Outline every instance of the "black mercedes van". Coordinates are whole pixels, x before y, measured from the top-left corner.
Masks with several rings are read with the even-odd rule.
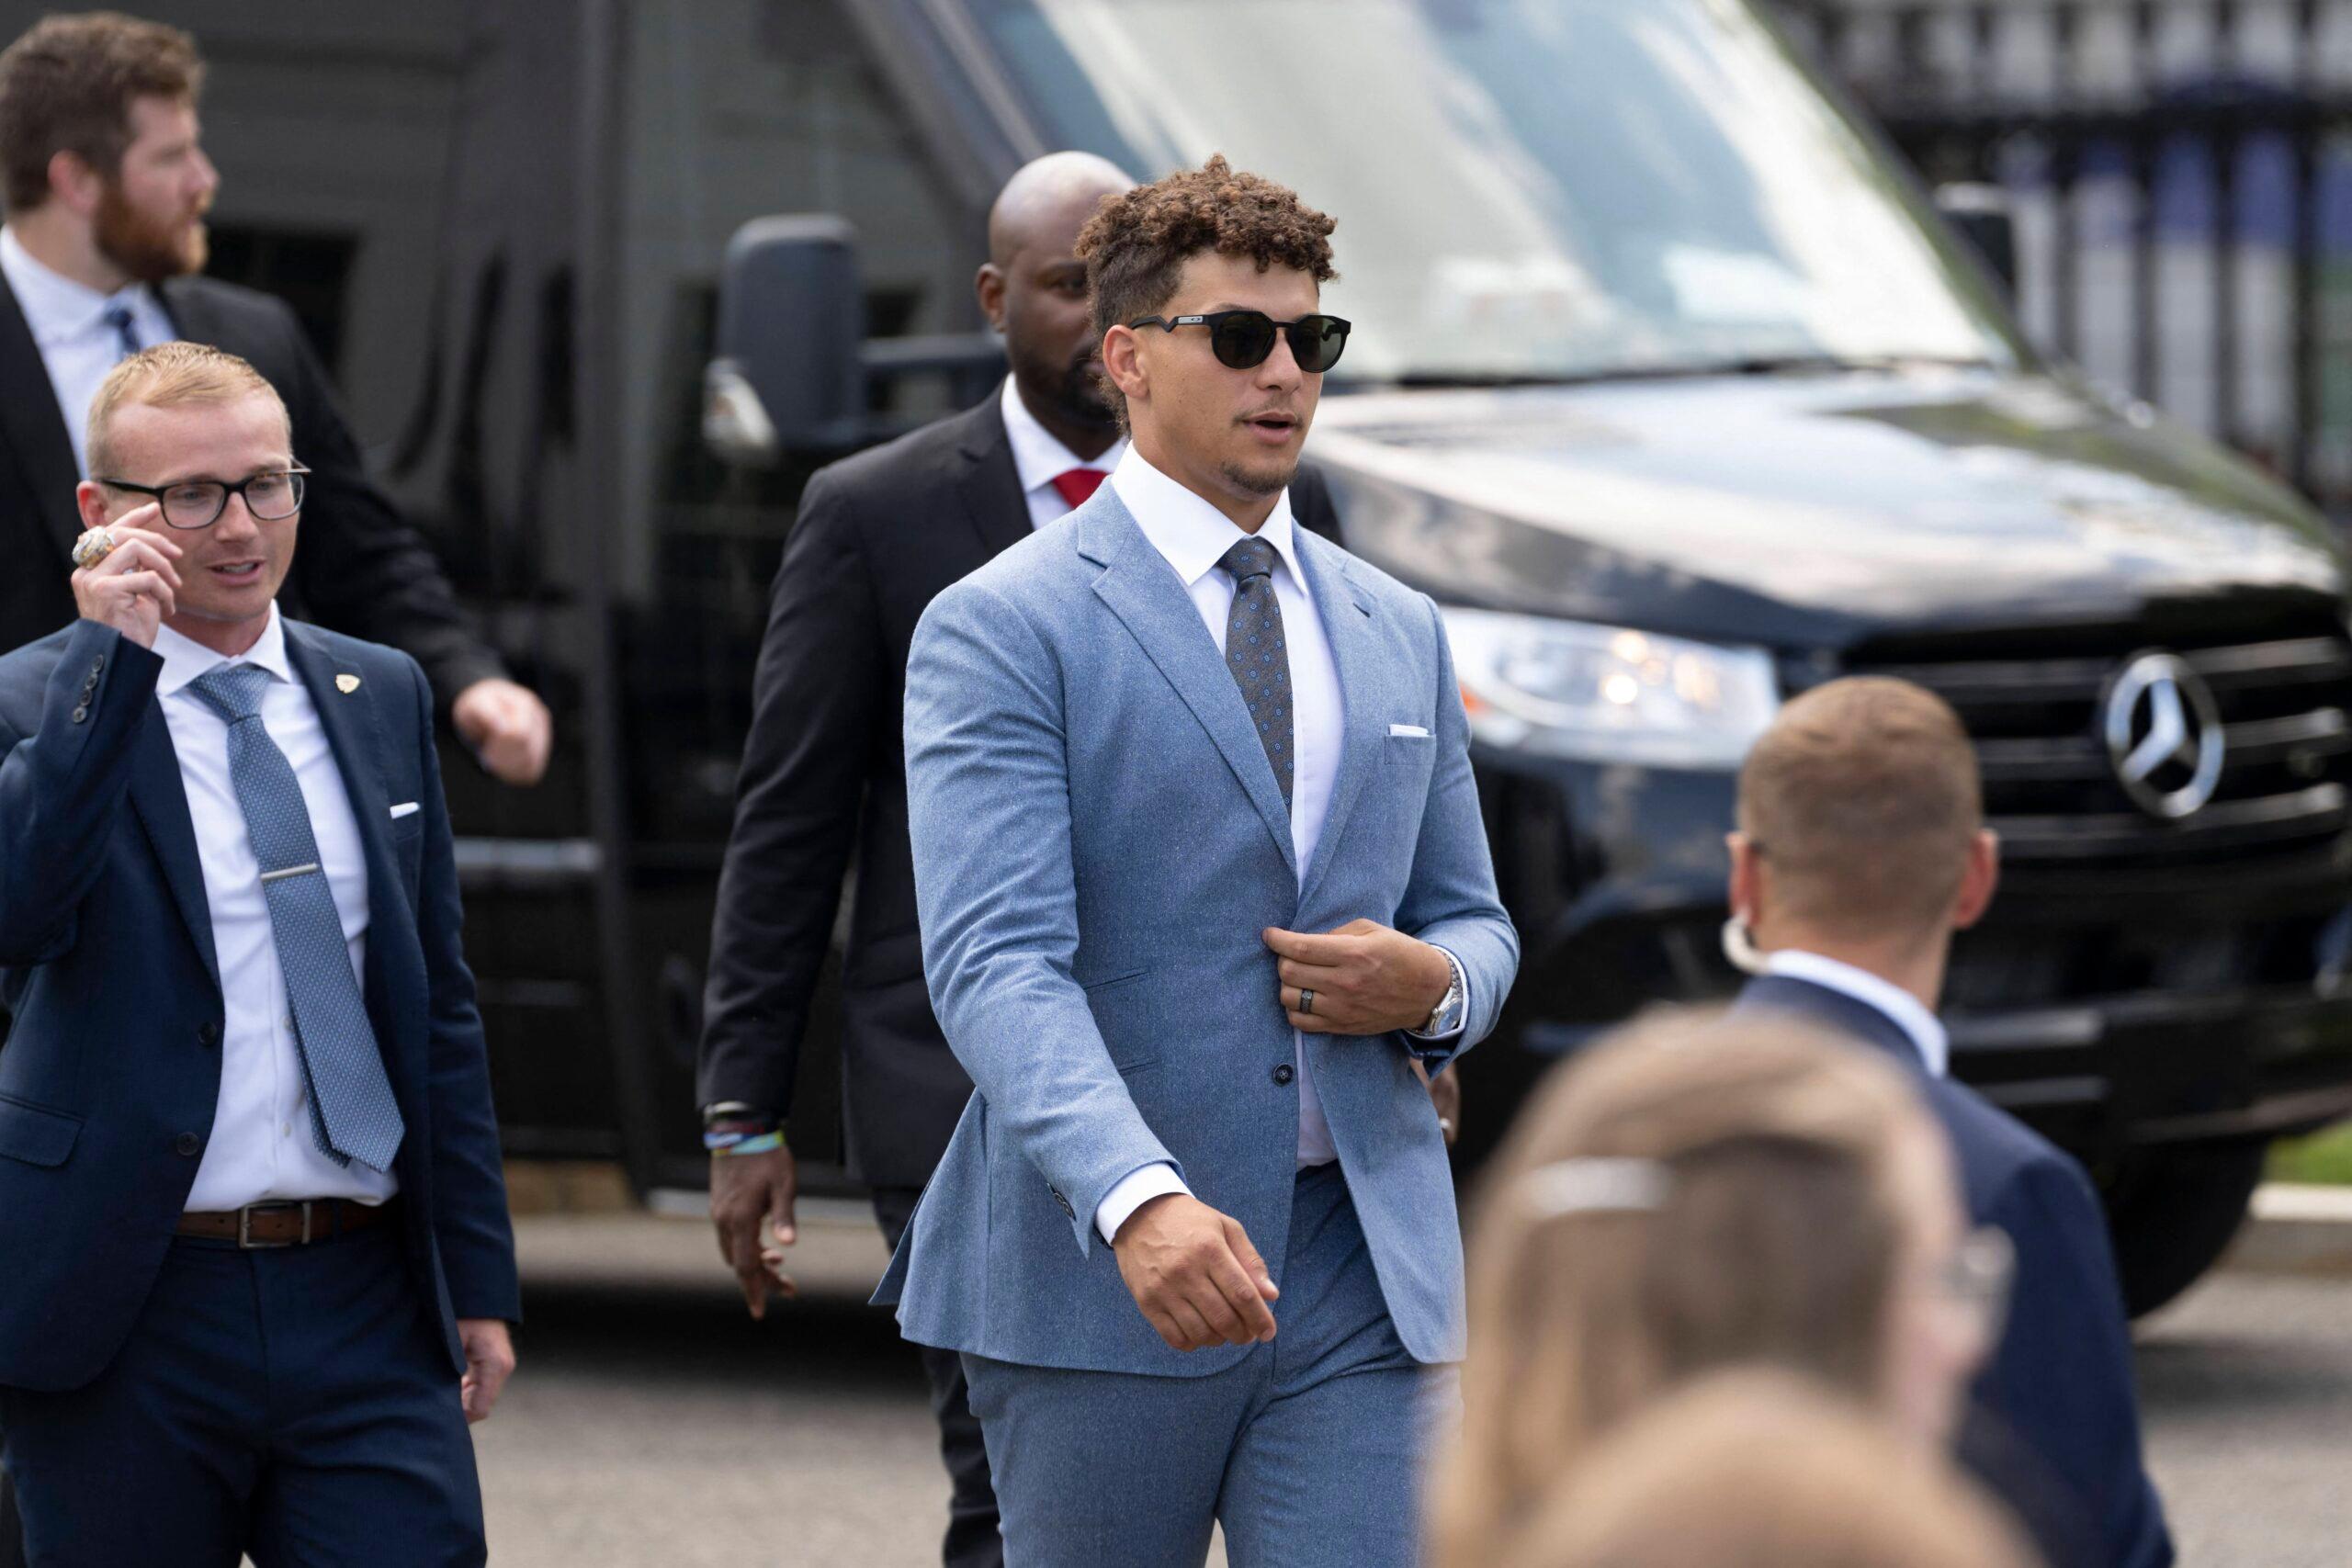
[[[1976,737],[2008,874],[1994,918],[1961,943],[1949,989],[1957,1073],[2083,1157],[2107,1195],[2134,1306],[2157,1304],[2210,1265],[2243,1214],[2268,1139],[2352,1111],[2352,671],[2343,549],[2297,498],[2190,432],[2098,395],[2024,342],[1992,276],[1762,14],[1729,0],[929,0],[851,7],[926,127],[994,171],[1051,146],[1086,147],[1147,175],[1217,152],[1291,183],[1337,218],[1340,277],[1325,302],[1357,323],[1348,360],[1330,379],[1308,454],[1331,475],[1349,547],[1438,599],[1452,632],[1499,878],[1526,953],[1500,1033],[1464,1062],[1468,1163],[1489,1149],[1542,1070],[1649,1001],[1726,993],[1723,849],[1738,762],[1785,696],[1847,672],[1900,674],[1948,696]],[[870,376],[905,363],[836,335],[861,302],[849,230],[786,224],[740,244],[720,345],[793,438],[854,419]]]

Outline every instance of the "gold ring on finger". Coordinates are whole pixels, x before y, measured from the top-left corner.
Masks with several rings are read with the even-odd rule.
[[[74,565],[81,570],[93,570],[117,547],[118,540],[109,527],[100,526],[86,530],[79,536],[72,548],[71,557]]]

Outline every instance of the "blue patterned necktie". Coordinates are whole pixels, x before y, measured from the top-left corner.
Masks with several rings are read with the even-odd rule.
[[[1226,660],[1238,682],[1250,715],[1258,730],[1286,806],[1292,798],[1294,764],[1292,683],[1282,616],[1272,577],[1277,557],[1272,544],[1253,536],[1233,545],[1217,563],[1236,582],[1227,626]]]
[[[110,307],[103,313],[102,320],[115,330],[118,337],[118,361],[138,354],[142,347],[134,327],[132,312],[127,305],[118,303]]]
[[[262,696],[274,676],[258,665],[219,666],[190,682],[190,688],[229,724],[230,776],[254,846],[309,1090],[314,1136],[320,1148],[341,1166],[354,1159],[379,1171],[389,1171],[404,1129],[349,956],[342,922],[320,859],[306,803],[292,768],[260,720]]]

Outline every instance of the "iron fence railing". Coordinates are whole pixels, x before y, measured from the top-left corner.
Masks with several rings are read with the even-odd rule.
[[[2352,0],[1781,0],[1792,29],[1875,116],[1931,182],[1987,181],[2007,188],[2018,218],[2021,312],[2040,343],[2094,376],[2210,431],[2267,463],[2338,516],[2352,516]]]

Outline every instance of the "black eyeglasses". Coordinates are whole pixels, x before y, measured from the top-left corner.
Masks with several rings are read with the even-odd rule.
[[[1311,315],[1280,323],[1260,310],[1240,310],[1169,318],[1154,314],[1127,323],[1134,330],[1154,325],[1171,333],[1181,326],[1202,325],[1208,327],[1212,349],[1219,362],[1234,369],[1250,369],[1263,364],[1272,351],[1278,331],[1287,338],[1299,369],[1311,374],[1327,371],[1339,363],[1352,324],[1346,320],[1328,315]]]
[[[181,481],[157,488],[104,477],[95,479],[97,484],[156,498],[164,521],[174,529],[193,531],[212,525],[224,512],[231,494],[241,495],[253,516],[260,521],[278,521],[292,516],[301,506],[305,490],[304,478],[311,470],[299,466],[292,468],[257,473],[235,483],[209,479]]]

